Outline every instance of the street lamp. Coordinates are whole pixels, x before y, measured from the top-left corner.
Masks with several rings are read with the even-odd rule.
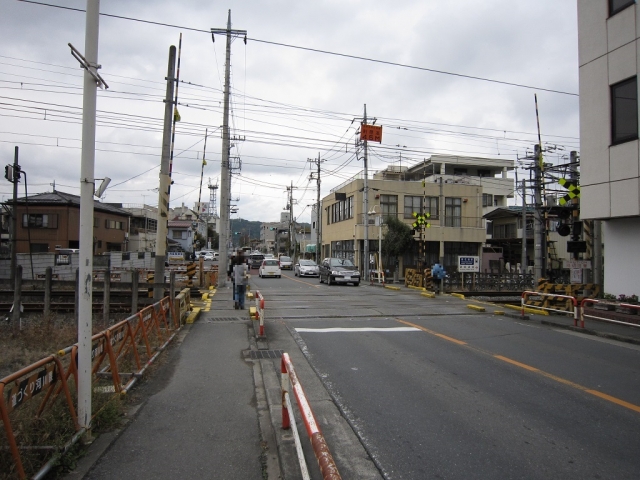
[[[378,263],[378,276],[379,282],[382,277],[380,276],[382,271],[382,252],[381,248],[382,232],[382,215],[379,211],[375,221],[379,228],[379,239],[378,258],[379,262]],[[372,209],[368,213],[368,215],[372,215],[376,214],[376,206],[380,210],[379,205],[374,205]],[[369,225],[366,225],[367,230]]]

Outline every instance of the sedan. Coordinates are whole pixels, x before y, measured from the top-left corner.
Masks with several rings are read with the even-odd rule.
[[[328,285],[335,283],[352,283],[356,286],[358,286],[360,282],[360,273],[355,265],[349,259],[331,258],[325,258],[319,268],[319,280],[321,284],[326,279]]]
[[[319,276],[319,267],[314,260],[306,260],[302,259],[302,260],[295,264],[294,271],[294,276],[308,276],[315,277]]]
[[[203,255],[201,256],[205,259],[203,260],[214,260],[214,254],[210,252],[207,252]]]

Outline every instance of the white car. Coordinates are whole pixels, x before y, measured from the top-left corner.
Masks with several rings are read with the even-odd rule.
[[[263,278],[268,277],[272,277],[281,278],[281,271],[280,266],[278,260],[274,259],[264,259],[259,269],[259,277]]]
[[[284,270],[285,269],[292,270],[293,268],[293,263],[291,258],[287,256],[281,255],[279,259],[280,268]]]
[[[214,254],[211,252],[207,252],[202,255],[205,261],[206,260],[214,260]]]
[[[311,260],[302,259],[297,263],[295,264],[294,271],[294,276],[310,276],[315,277],[319,276],[319,267],[315,261]]]

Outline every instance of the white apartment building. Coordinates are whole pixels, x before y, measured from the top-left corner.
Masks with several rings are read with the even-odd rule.
[[[581,190],[580,213],[582,219],[602,220],[605,264],[604,273],[604,291],[613,294],[640,294],[640,287],[636,281],[640,267],[640,162],[638,131],[638,76],[640,61],[640,9],[634,0],[578,0],[579,65],[580,85]]]

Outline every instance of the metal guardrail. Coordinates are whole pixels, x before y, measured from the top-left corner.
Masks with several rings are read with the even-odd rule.
[[[283,353],[281,361],[282,416],[282,423],[283,429],[290,429],[293,412],[289,396],[289,385],[292,386],[302,418],[322,475],[324,480],[339,480],[341,478],[334,460],[325,441],[307,398],[299,381],[288,353]],[[304,457],[298,454],[302,472],[306,472],[306,464],[304,464]]]
[[[22,479],[27,477],[24,464],[25,455],[29,455],[28,462],[34,471],[33,465],[48,459],[33,478],[43,478],[59,459],[86,431],[79,426],[72,393],[77,394],[78,382],[78,347],[76,343],[66,348],[0,380],[0,413],[14,466],[6,473],[15,474]],[[185,288],[173,302],[167,297],[101,332],[92,336],[91,356],[92,390],[94,395],[109,394],[122,395],[129,391],[170,342],[174,339],[184,323],[189,310],[190,292]],[[64,425],[63,432],[55,432],[55,439],[49,441],[49,445],[35,444],[39,442],[34,434],[47,420],[46,415],[54,416]],[[39,406],[29,401],[43,393]],[[92,420],[99,410],[97,401],[95,410],[92,414]],[[0,455],[7,455],[6,451],[0,450]],[[58,401],[62,394],[64,401]]]
[[[542,297],[552,299],[565,299],[568,306],[569,302],[573,306],[573,310],[552,308],[551,307],[542,305],[538,306],[536,305],[531,307],[541,310],[552,311],[566,314],[573,313],[574,321],[574,326],[577,326],[578,322],[578,303],[576,298],[572,296],[566,295],[552,294],[535,291],[524,291],[521,296],[521,314],[524,318],[525,311],[525,307],[530,306],[526,303],[529,296]]]
[[[580,306],[580,315],[581,327],[584,328],[584,321],[585,317],[607,322],[613,323],[640,328],[639,324],[629,322],[625,322],[618,320],[613,319],[584,313],[584,309],[585,305],[589,303],[594,304],[599,304],[612,305],[615,307],[621,307],[634,310],[638,310],[640,314],[640,305],[621,303],[615,303],[605,302],[595,299],[586,298],[581,301]]]

